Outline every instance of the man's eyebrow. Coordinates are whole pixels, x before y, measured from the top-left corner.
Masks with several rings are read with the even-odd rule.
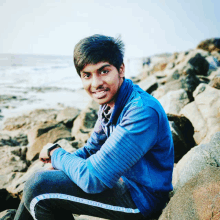
[[[106,64],[104,65],[97,70],[100,71],[104,69],[106,67],[112,66],[110,64]]]
[[[97,70],[99,71],[101,71],[106,67],[112,66],[110,64],[106,64],[102,66]],[[81,73],[90,74],[90,72],[85,71],[81,71],[83,72]]]

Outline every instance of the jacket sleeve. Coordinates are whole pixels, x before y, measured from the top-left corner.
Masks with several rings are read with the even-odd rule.
[[[149,107],[147,111],[142,108],[135,108],[128,111],[121,122],[121,123],[116,126],[109,138],[105,141],[100,150],[86,159],[80,157],[74,154],[70,154],[62,149],[55,150],[52,156],[52,163],[53,167],[64,171],[70,178],[75,183],[86,192],[91,193],[99,193],[108,187],[112,188],[120,177],[142,158],[141,157],[156,143],[158,126],[158,116],[157,112]]]

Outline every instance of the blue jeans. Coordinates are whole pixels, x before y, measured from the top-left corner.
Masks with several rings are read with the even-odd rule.
[[[122,181],[118,181],[113,189],[109,189],[97,194],[88,194],[83,191],[73,182],[69,178],[63,171],[55,170],[49,170],[45,171],[41,171],[34,174],[29,179],[24,186],[23,197],[18,209],[14,220],[31,220],[35,219],[40,220],[73,220],[73,214],[80,214],[94,216],[109,219],[144,219],[143,215],[139,211],[132,199],[128,189]]]

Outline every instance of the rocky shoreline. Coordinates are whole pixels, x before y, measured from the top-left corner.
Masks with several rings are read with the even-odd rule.
[[[195,49],[170,55],[159,56],[143,64],[142,72],[131,80],[160,101],[164,108],[169,120],[174,142],[175,154],[175,164],[173,176],[173,183],[174,189],[170,194],[170,200],[158,219],[163,220],[220,219],[220,182],[219,178],[220,174],[220,63],[220,39],[210,39],[200,43]],[[39,152],[45,144],[57,142],[67,151],[72,152],[84,145],[92,131],[97,117],[98,105],[92,101],[82,110],[72,107],[68,107],[61,110],[53,109],[37,109],[20,116],[6,119],[0,132],[0,197],[3,204],[0,209],[0,219],[13,219],[15,212],[22,197],[24,184],[32,173],[40,169],[47,169],[48,164],[44,164],[38,160]],[[77,220],[88,219],[99,219],[94,217],[82,216],[76,216]],[[1,100],[6,100],[10,97],[5,96]]]

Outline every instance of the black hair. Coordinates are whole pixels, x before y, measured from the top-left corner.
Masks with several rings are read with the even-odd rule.
[[[124,44],[120,38],[115,38],[103,35],[96,34],[96,35],[91,36],[83,39],[79,41],[76,45],[74,49],[74,64],[77,72],[80,76],[80,73],[86,65],[91,64],[96,64],[100,62],[107,62],[112,65],[115,66],[118,71],[123,63],[124,53]]]

